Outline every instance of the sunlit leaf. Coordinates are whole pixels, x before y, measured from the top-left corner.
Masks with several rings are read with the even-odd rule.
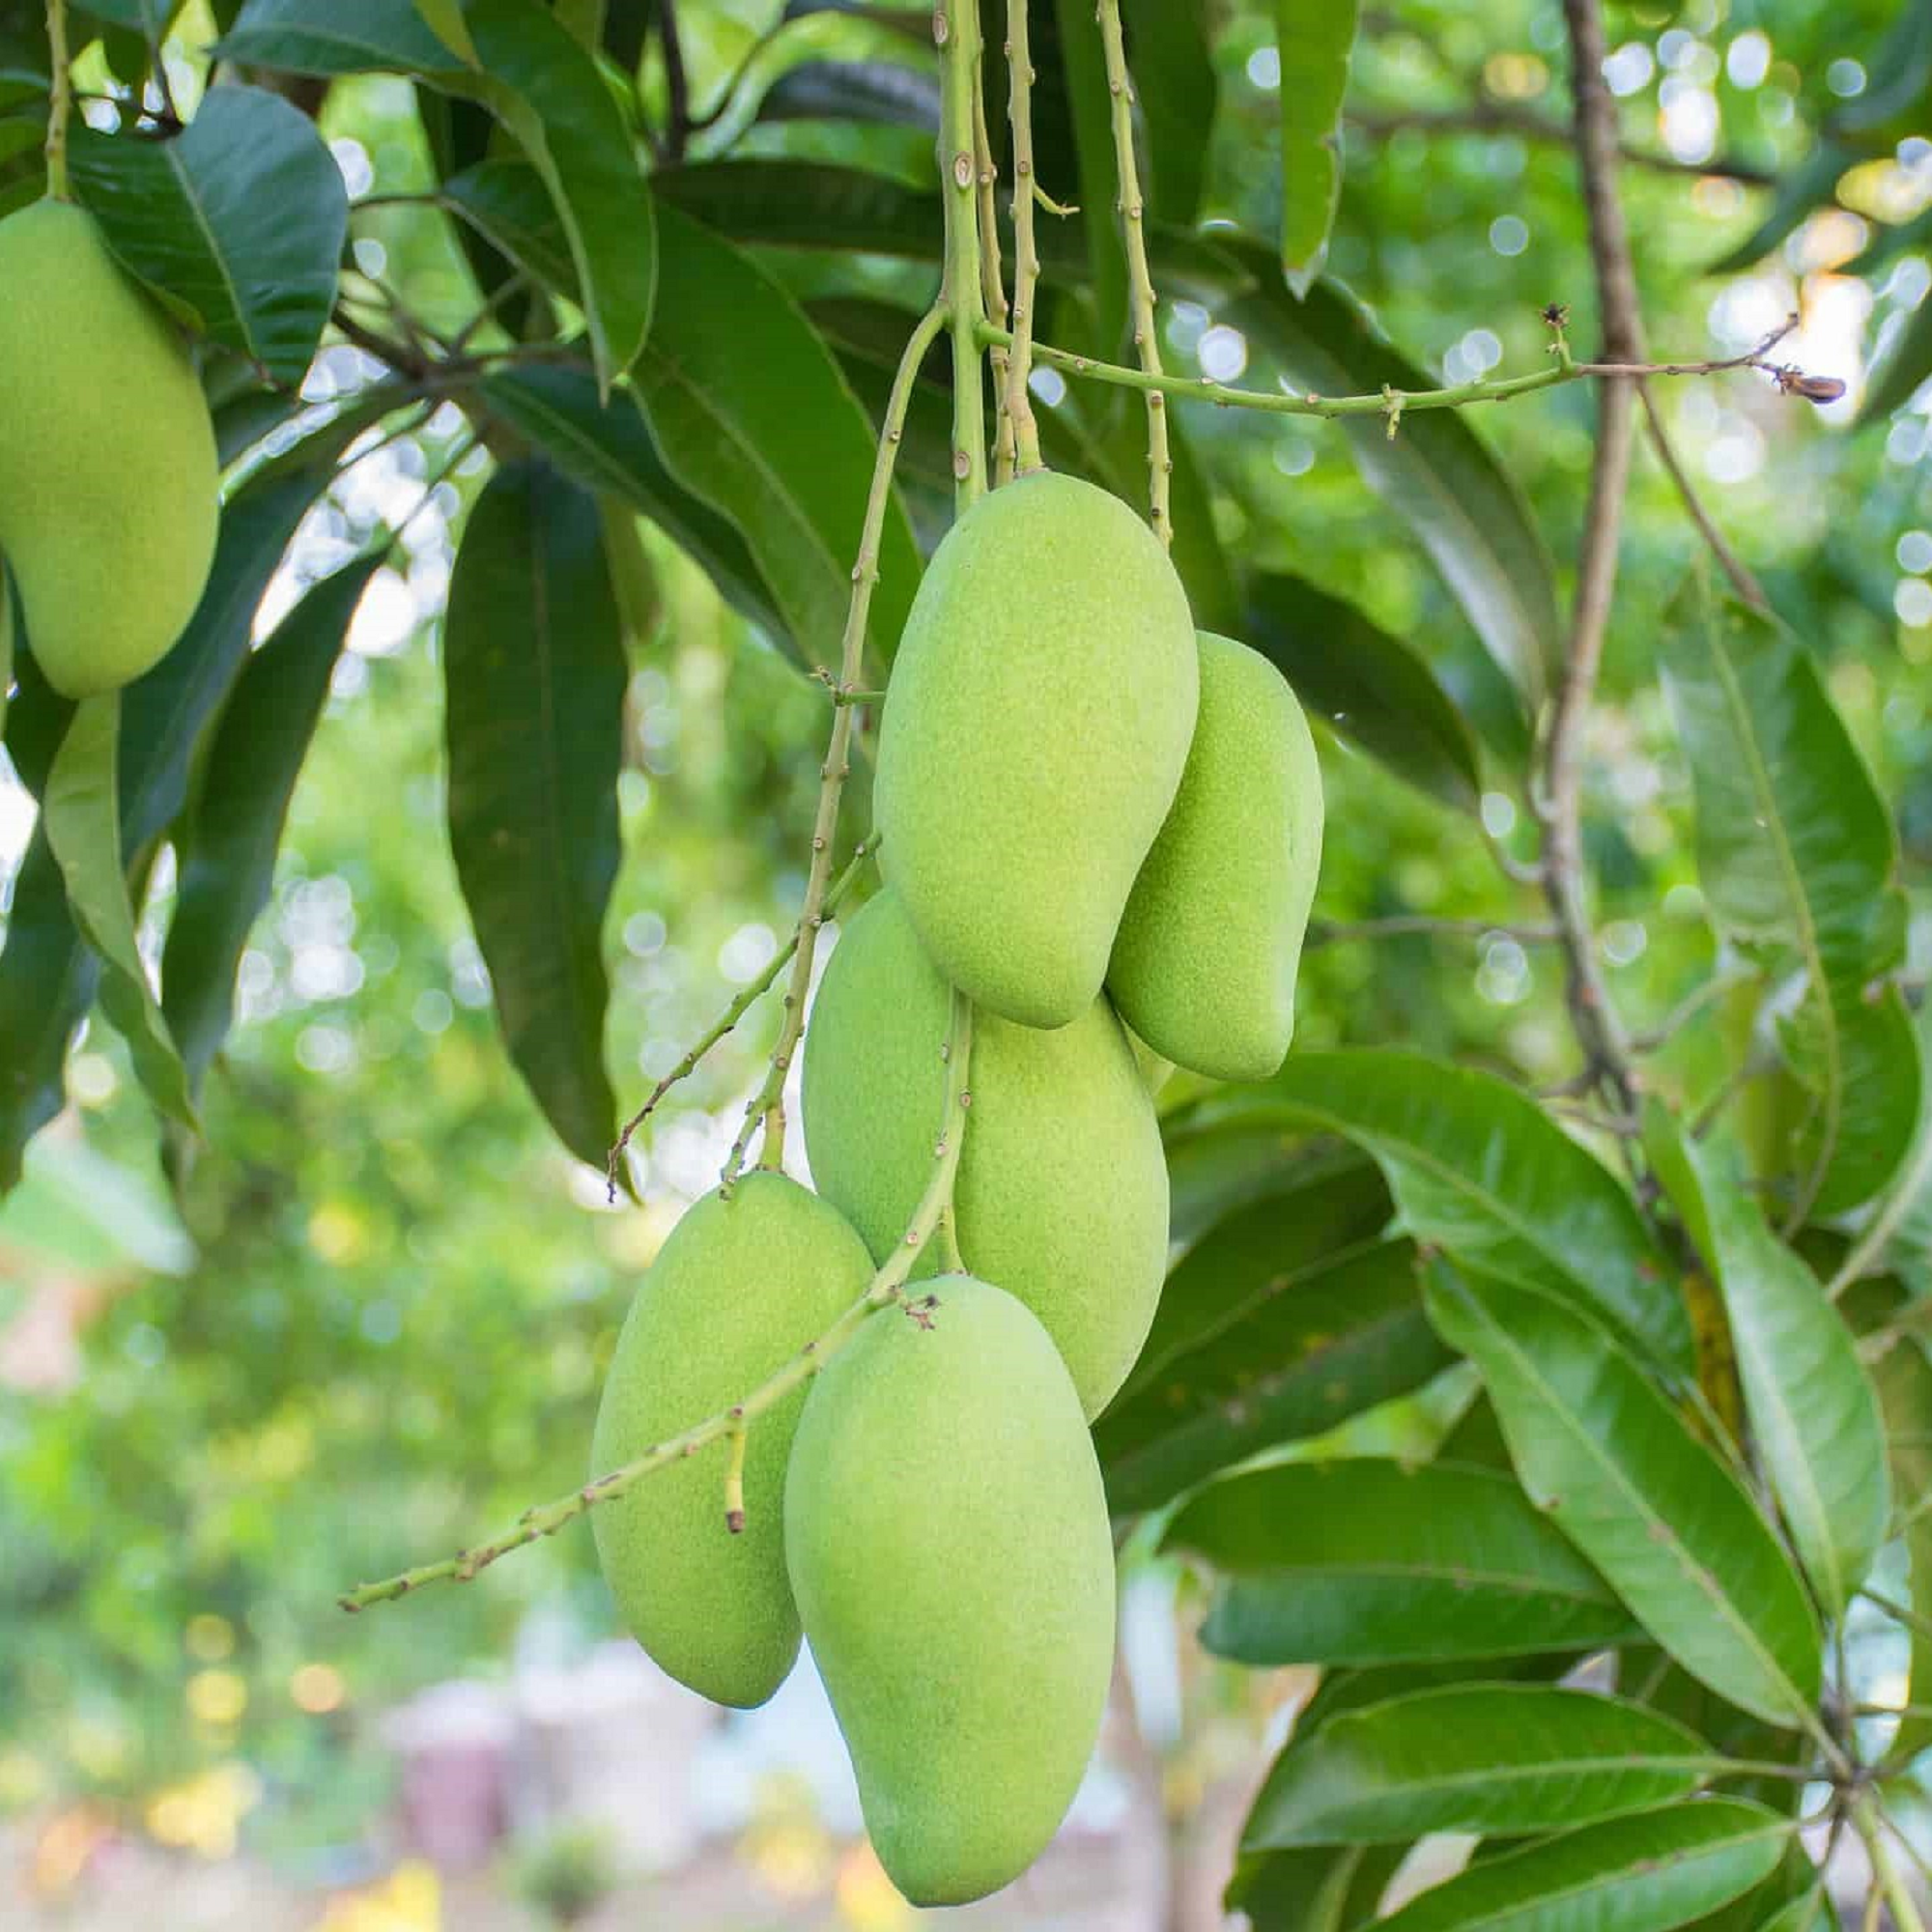
[[[1275,26],[1280,64],[1279,95],[1282,143],[1282,265],[1292,290],[1303,298],[1321,270],[1339,199],[1342,178],[1341,117],[1357,20],[1357,0],[1275,0]]]

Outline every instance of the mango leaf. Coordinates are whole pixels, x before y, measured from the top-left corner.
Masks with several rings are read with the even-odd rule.
[[[1150,212],[1160,221],[1190,228],[1198,215],[1217,101],[1217,79],[1210,52],[1210,25],[1205,0],[1122,0],[1129,61],[1136,75],[1148,157],[1144,187]]]
[[[1309,709],[1417,788],[1460,810],[1474,811],[1482,792],[1479,754],[1467,725],[1423,661],[1354,607],[1298,577],[1256,571],[1249,575],[1242,638],[1275,664]]]
[[[1670,1932],[1758,1885],[1777,1866],[1793,1833],[1791,1823],[1751,1803],[1716,1798],[1592,1824],[1474,1865],[1377,1923],[1389,1932]]]
[[[333,301],[349,215],[342,175],[311,119],[281,97],[260,88],[226,84],[211,89],[185,133],[168,141],[128,140],[75,128],[70,154],[77,189],[119,259],[190,327],[256,363],[272,381],[293,387],[302,382]]]
[[[1922,1084],[1918,1122],[1886,1197],[1860,1230],[1856,1243],[1834,1274],[1830,1292],[1837,1295],[1852,1279],[1893,1256],[1899,1267],[1922,1274],[1932,1257],[1932,1002],[1921,1007],[1915,1025]]]
[[[1754,1440],[1805,1573],[1828,1611],[1842,1616],[1887,1536],[1890,1505],[1878,1398],[1859,1360],[1852,1335],[1808,1265],[1773,1235],[1755,1203],[1711,1149],[1683,1135],[1661,1107],[1646,1118],[1646,1142],[1658,1173],[1719,1284]]]
[[[603,922],[620,858],[616,791],[627,671],[620,618],[606,561],[596,500],[542,460],[533,457],[499,469],[473,508],[457,549],[444,633],[449,831],[458,875],[492,982],[508,1052],[559,1138],[581,1160],[600,1167],[615,1133],[614,1102],[602,1053],[608,985],[601,946]]]
[[[621,110],[594,57],[541,0],[466,0],[463,16],[476,59],[469,67],[431,29],[411,0],[338,0],[322,18],[305,0],[250,0],[218,50],[229,58],[282,70],[323,74],[386,70],[415,75],[447,92],[483,101],[514,138],[548,188],[568,242],[600,384],[605,390],[634,363],[649,327],[657,277],[654,210]]]
[[[1111,93],[1094,0],[1054,0],[1049,10],[1057,29],[1057,48],[1077,160],[1077,190],[1072,196],[1085,215],[1075,234],[1084,242],[1087,270],[1099,330],[1093,346],[1107,359],[1116,359],[1126,345],[1128,333],[1128,271],[1118,212],[1122,198],[1114,141]],[[1071,224],[1054,218],[1038,224],[1046,234],[1058,230],[1065,240]],[[1057,198],[1069,199],[1064,186]]]
[[[1417,1239],[1530,1281],[1584,1307],[1638,1341],[1664,1366],[1682,1369],[1691,1360],[1688,1324],[1665,1265],[1628,1193],[1615,1178],[1519,1090],[1493,1075],[1398,1050],[1297,1051],[1272,1081],[1214,1109],[1203,1119],[1294,1122],[1345,1135],[1382,1166],[1406,1224]]]
[[[1228,1911],[1243,1913],[1252,1932],[1343,1932],[1367,1922],[1406,1855],[1407,1847],[1353,1846],[1339,1848],[1311,1848],[1242,1854],[1223,1898]]]
[[[749,256],[680,214],[666,213],[661,239],[667,281],[678,290],[639,365],[638,382],[654,437],[673,475],[736,526],[808,663],[834,663],[845,617],[874,459],[868,421],[823,342],[781,286]],[[879,663],[889,662],[920,577],[920,560],[903,506],[895,497],[888,504],[867,631]]]
[[[1153,1508],[1218,1470],[1275,1444],[1323,1433],[1351,1416],[1421,1386],[1449,1364],[1419,1307],[1414,1249],[1406,1241],[1364,1242],[1252,1280],[1256,1298],[1237,1318],[1168,1357],[1130,1393],[1119,1398],[1094,1429],[1111,1508],[1118,1515]],[[1278,1216],[1262,1209],[1281,1239]],[[1215,1264],[1202,1261],[1197,1275]]]
[[[1631,1617],[1604,1580],[1530,1505],[1509,1474],[1439,1463],[1409,1467],[1389,1461],[1341,1459],[1282,1465],[1211,1483],[1184,1504],[1167,1532],[1163,1548],[1187,1551],[1214,1568],[1218,1588],[1201,1638],[1209,1651],[1250,1664],[1369,1664],[1576,1652],[1617,1642],[1632,1633]]]
[[[179,1054],[156,999],[139,950],[121,848],[117,777],[121,702],[118,691],[81,700],[52,764],[42,810],[47,843],[62,875],[75,928],[101,963],[99,996],[108,1016],[127,1040],[142,1087],[164,1113],[197,1133],[200,1128]]]
[[[461,0],[413,0],[418,14],[444,45],[468,66],[476,67],[479,63],[479,55],[463,15]]]
[[[1788,1223],[1795,1228],[1813,1210],[1841,1211],[1872,1197],[1894,1168],[1918,1112],[1920,1070],[1908,1039],[1901,1052],[1896,995],[1866,1002],[1866,984],[1895,966],[1903,953],[1902,903],[1895,885],[1896,840],[1885,802],[1826,691],[1815,662],[1776,621],[1713,596],[1694,579],[1674,601],[1665,624],[1662,670],[1696,791],[1698,870],[1716,924],[1739,944],[1789,947],[1807,978],[1805,1072],[1817,1094],[1817,1119]]]
[[[1881,360],[1872,371],[1860,413],[1861,423],[1889,417],[1910,401],[1932,373],[1932,301],[1923,301],[1904,320]]]
[[[803,658],[802,647],[787,632],[756,562],[734,526],[671,476],[631,391],[618,390],[604,404],[589,371],[560,363],[496,371],[481,381],[479,392],[492,413],[501,417],[584,488],[622,499],[668,533],[704,570],[727,603]]]
[[[1921,1349],[1910,1340],[1894,1340],[1872,1364],[1871,1372],[1881,1402],[1895,1492],[1901,1500],[1902,1534],[1907,1555],[1912,1606],[1932,1627],[1932,1365]],[[1889,1762],[1904,1766],[1932,1747],[1932,1630],[1910,1629],[1911,1658],[1906,1702],[1914,1708],[1905,1716],[1887,1754]]]
[[[1283,206],[1281,258],[1288,283],[1297,298],[1304,298],[1322,269],[1342,181],[1341,118],[1358,15],[1357,0],[1275,0],[1275,22],[1280,63],[1281,162]]]
[[[527,162],[507,156],[486,158],[443,181],[438,199],[465,220],[498,252],[541,284],[576,302],[582,295],[568,233],[540,173]]]
[[[1310,1737],[1293,1739],[1277,1759],[1250,1816],[1243,1841],[1246,1848],[1407,1842],[1435,1831],[1524,1836],[1667,1804],[1695,1791],[1722,1763],[1693,1732],[1639,1705],[1581,1690],[1536,1685],[1477,1683],[1425,1690],[1336,1717]]]
[[[1162,1121],[1170,1180],[1170,1238],[1179,1250],[1189,1249],[1229,1214],[1256,1201],[1284,1197],[1329,1182],[1345,1185],[1361,1173],[1379,1174],[1359,1151],[1340,1140],[1308,1137],[1293,1126],[1274,1122],[1203,1122],[1189,1109]]]
[[[1440,1333],[1474,1361],[1495,1405],[1522,1488],[1611,1584],[1656,1639],[1692,1675],[1746,1711],[1785,1727],[1809,1727],[1821,1681],[1821,1636],[1815,1614],[1782,1548],[1732,1470],[1705,1446],[1611,1335],[1566,1304],[1492,1273],[1438,1264],[1427,1277],[1426,1301]]]
[[[936,75],[893,61],[803,61],[775,79],[758,103],[756,119],[767,122],[836,120],[929,129],[936,133],[940,123],[940,90]]]
[[[311,588],[245,664],[214,732],[186,838],[177,901],[162,958],[163,1009],[181,1047],[191,1088],[198,1088],[231,1025],[236,974],[249,932],[270,895],[283,825],[350,622],[384,556],[379,554],[353,562]]]

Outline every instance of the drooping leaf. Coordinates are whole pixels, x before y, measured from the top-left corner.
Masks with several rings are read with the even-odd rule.
[[[569,236],[542,176],[529,163],[508,156],[492,156],[444,180],[439,196],[509,262],[548,288],[577,301],[581,292]]]
[[[77,127],[71,133],[71,158],[76,187],[118,258],[189,326],[252,361],[284,385],[298,385],[310,364],[333,301],[349,214],[342,175],[311,119],[280,96],[256,87],[223,84],[209,91],[188,128],[175,140],[149,141],[110,136]]]
[[[585,1163],[600,1166],[615,1134],[615,1108],[602,1051],[609,986],[600,945],[603,922],[620,858],[616,784],[622,754],[622,704],[627,676],[620,617],[608,572],[595,498],[540,458],[499,469],[469,514],[453,568],[444,634],[449,832],[459,878],[487,967],[510,1056],[564,1145]]]
[[[1272,1081],[1216,1108],[1215,1119],[1295,1122],[1347,1136],[1375,1157],[1384,1170],[1406,1223],[1418,1239],[1536,1283],[1590,1310],[1640,1343],[1665,1367],[1686,1367],[1691,1358],[1688,1323],[1665,1265],[1624,1186],[1526,1095],[1496,1076],[1396,1050],[1297,1051]]]
[[[468,65],[473,67],[479,65],[479,55],[463,15],[461,0],[413,0],[418,14],[448,50]]]
[[[1763,1882],[1781,1859],[1794,1830],[1789,1821],[1747,1802],[1715,1798],[1589,1825],[1486,1861],[1425,1892],[1378,1924],[1393,1932],[1671,1932]]]
[[[1280,63],[1279,93],[1282,145],[1282,267],[1296,298],[1304,297],[1322,269],[1342,182],[1341,117],[1357,20],[1357,0],[1275,0],[1275,22]]]
[[[1415,1692],[1335,1718],[1309,1738],[1293,1740],[1274,1763],[1246,1827],[1244,1848],[1408,1842],[1435,1831],[1525,1836],[1651,1808],[1690,1796],[1721,1762],[1695,1733],[1637,1704],[1580,1690],[1535,1685],[1475,1683]]]
[[[1821,1676],[1821,1634],[1809,1602],[1782,1548],[1732,1470],[1705,1445],[1610,1334],[1567,1304],[1492,1273],[1437,1264],[1425,1286],[1429,1310],[1442,1335],[1475,1363],[1496,1407],[1521,1485],[1684,1667],[1732,1702],[1770,1722],[1795,1728],[1810,1722]]]
[[[760,99],[756,117],[762,121],[838,120],[932,129],[936,133],[940,118],[940,92],[936,75],[899,63],[881,61],[802,61],[775,80]]]
[[[1352,1846],[1337,1848],[1309,1848],[1242,1854],[1223,1898],[1229,1911],[1242,1913],[1253,1932],[1346,1932],[1367,1921],[1406,1856],[1406,1847]]]
[[[1421,1386],[1449,1364],[1419,1306],[1414,1248],[1404,1240],[1362,1243],[1253,1281],[1254,1301],[1230,1321],[1169,1357],[1104,1414],[1094,1431],[1112,1510],[1119,1514],[1153,1508],[1218,1470],[1272,1445],[1323,1433],[1351,1416]]]
[[[1290,1123],[1203,1121],[1189,1109],[1163,1122],[1170,1183],[1170,1238],[1179,1250],[1190,1248],[1227,1216],[1250,1203],[1272,1197],[1283,1197],[1332,1181],[1344,1185],[1371,1164],[1355,1148],[1336,1139],[1311,1138]]]
[[[1303,578],[1255,571],[1248,576],[1243,639],[1276,664],[1307,708],[1387,765],[1398,777],[1456,809],[1474,811],[1482,790],[1478,752],[1468,726],[1422,660],[1351,605],[1325,593]]]
[[[1814,660],[1776,620],[1714,597],[1695,580],[1675,600],[1665,622],[1664,679],[1694,781],[1699,876],[1717,925],[1738,943],[1788,947],[1807,978],[1803,1067],[1817,1095],[1817,1113],[1789,1222],[1796,1227],[1810,1210],[1841,1211],[1870,1198],[1895,1167],[1918,1106],[1919,1068],[1909,1042],[1900,1050],[1898,1013],[1884,1015],[1866,1002],[1866,985],[1897,964],[1903,945],[1902,904],[1894,882],[1897,844],[1887,805],[1827,692]]]
[[[735,526],[671,476],[631,392],[620,389],[603,404],[589,371],[555,363],[497,371],[482,380],[478,390],[489,407],[587,490],[619,497],[668,533],[698,563],[729,605],[803,657],[803,646],[787,630],[753,555]]]
[[[189,827],[177,899],[162,958],[163,1009],[181,1047],[191,1088],[198,1088],[231,1024],[236,975],[249,932],[270,895],[282,828],[349,625],[382,556],[376,554],[349,565],[312,587],[243,668],[214,732]]]
[[[1884,1198],[1875,1207],[1834,1281],[1834,1290],[1856,1270],[1876,1266],[1891,1254],[1900,1267],[1923,1274],[1932,1258],[1932,1001],[1921,1007],[1916,1021],[1921,1086],[1919,1118],[1907,1150]]]
[[[666,276],[678,292],[647,347],[637,377],[652,431],[672,473],[737,526],[807,663],[834,664],[850,596],[874,456],[868,423],[827,348],[782,287],[749,256],[682,215],[666,212],[661,238]],[[879,662],[889,662],[920,576],[919,556],[903,508],[895,497],[888,503],[867,632]]]
[[[62,875],[74,926],[100,963],[99,997],[109,1018],[126,1038],[142,1088],[163,1112],[194,1132],[200,1129],[180,1056],[156,1001],[139,949],[121,846],[117,779],[121,710],[118,691],[82,700],[54,758],[43,800],[42,820],[49,848]]]
[[[1841,1616],[1886,1538],[1890,1506],[1879,1403],[1846,1326],[1808,1265],[1773,1235],[1757,1206],[1711,1149],[1682,1134],[1662,1108],[1653,1108],[1646,1120],[1646,1146],[1720,1288],[1753,1438],[1806,1575],[1828,1610]]]
[[[1084,215],[1077,234],[1083,243],[1098,333],[1092,347],[1106,359],[1117,359],[1126,348],[1129,334],[1128,272],[1119,213],[1122,198],[1113,129],[1113,102],[1094,0],[1054,0],[1050,8],[1057,29],[1057,48],[1077,161],[1077,202]],[[1040,225],[1065,240],[1067,224],[1053,219]]]
[[[1122,0],[1128,53],[1137,83],[1148,155],[1147,176],[1143,184],[1150,211],[1161,222],[1190,228],[1198,215],[1217,101],[1217,79],[1210,51],[1210,25],[1204,0]]]
[[[1287,1464],[1211,1483],[1183,1505],[1167,1533],[1164,1547],[1187,1550],[1214,1567],[1219,1586],[1201,1641],[1214,1653],[1250,1664],[1367,1664],[1481,1659],[1581,1650],[1616,1642],[1632,1631],[1631,1617],[1606,1583],[1527,1502],[1512,1476],[1441,1463],[1413,1466],[1363,1458]]]

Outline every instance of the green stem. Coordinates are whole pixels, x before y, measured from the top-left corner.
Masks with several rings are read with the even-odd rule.
[[[754,1126],[762,1121],[761,1165],[775,1170],[782,1166],[785,1132],[782,1087],[802,1031],[818,933],[825,920],[825,901],[840,803],[849,764],[855,707],[840,703],[836,706],[812,833],[811,856],[781,1022],[765,1080],[748,1107],[745,1122],[730,1151],[721,1181],[727,1188],[741,1170]],[[869,603],[878,577],[880,545],[893,476],[912,391],[923,356],[947,320],[947,311],[936,303],[912,330],[895,372],[874,461],[842,639],[838,687],[856,690],[863,668]]]
[[[1883,1817],[1869,1797],[1862,1797],[1854,1804],[1854,1821],[1869,1854],[1877,1886],[1890,1910],[1896,1932],[1925,1932],[1925,1922],[1886,1841]]]
[[[963,512],[984,494],[987,481],[981,401],[980,327],[984,320],[977,200],[978,173],[975,156],[974,79],[980,56],[979,0],[944,0],[932,16],[942,71],[942,125],[939,147],[945,214],[944,291],[951,329],[953,376],[953,465],[956,511]]]
[[[975,149],[982,292],[986,316],[993,323],[1004,327],[1009,320],[997,214],[997,178],[984,101],[983,51],[974,84]],[[990,353],[996,412],[993,483],[996,488],[1011,480],[1014,470],[1016,448],[1012,425],[1007,412],[1008,356],[1006,351],[997,348]]]
[[[1011,343],[1005,377],[1005,412],[1014,436],[1016,474],[1043,468],[1037,429],[1029,390],[1035,320],[1040,266],[1036,240],[1036,172],[1030,89],[1036,76],[1031,62],[1028,19],[1029,0],[1008,0],[1009,112],[1012,138],[1013,183],[1010,200],[1015,256]]]
[[[754,1421],[810,1379],[880,1310],[905,1301],[904,1284],[950,1205],[971,1097],[969,1086],[973,1017],[970,1003],[955,991],[952,996],[948,1041],[945,1108],[928,1182],[903,1237],[862,1293],[819,1337],[808,1343],[774,1375],[737,1402],[562,1497],[526,1511],[509,1529],[490,1541],[376,1582],[358,1585],[338,1598],[339,1607],[351,1612],[399,1599],[426,1585],[442,1581],[467,1582],[503,1556],[557,1531],[597,1505],[620,1497],[657,1470],[681,1463],[722,1438],[742,1436]]]
[[[1119,0],[1098,0],[1096,17],[1102,38],[1110,93],[1119,189],[1119,204],[1129,273],[1132,335],[1143,372],[1150,380],[1162,378],[1155,311],[1156,299],[1151,272],[1133,136],[1134,89],[1126,62]],[[1170,497],[1172,472],[1164,392],[1156,382],[1147,389],[1151,524],[1164,546],[1172,543]]]
[[[50,104],[44,151],[48,197],[65,203],[72,200],[68,155],[68,128],[72,100],[67,31],[67,0],[47,0],[47,28],[50,56]]]

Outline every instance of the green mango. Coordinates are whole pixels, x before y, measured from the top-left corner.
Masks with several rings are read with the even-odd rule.
[[[1020,1875],[1054,1835],[1089,1764],[1106,1704],[1114,1643],[1115,1570],[1102,1481],[1075,1393],[1044,1329],[1015,1298],[971,1276],[943,1275],[908,1306],[873,1316],[818,1377],[798,1429],[785,1492],[786,1540],[792,1581],[809,1640],[852,1757],[868,1832],[886,1873],[916,1905],[953,1904],[988,1894]]]
[[[954,1230],[965,1267],[1019,1297],[1042,1321],[1061,1351],[1091,1418],[1125,1379],[1151,1325],[1164,1277],[1168,1243],[1168,1178],[1155,1111],[1126,1035],[1103,996],[1067,1026],[1048,1033],[976,1010],[969,1086],[971,1102],[954,1190]],[[880,1261],[898,1243],[932,1172],[935,1141],[943,1114],[950,991],[920,944],[897,891],[888,889],[846,924],[826,967],[807,1029],[803,1090],[806,1143],[815,1183],[851,1220]]]
[[[1196,716],[1198,662],[1184,590],[1159,543],[1122,501],[1081,480],[1039,471],[980,498],[946,535],[922,581],[893,668],[882,725],[874,804],[886,867],[939,971],[982,1009],[1036,1028],[1063,1027],[1085,1013],[1100,990],[1121,912],[1178,787]]]
[[[1319,764],[1308,724],[1291,689],[1274,665],[1243,644],[1204,632],[1200,636],[1200,702],[1194,737],[1177,798],[1132,890],[1116,937],[1106,984],[1122,1018],[1153,1051],[1200,1074],[1230,1081],[1263,1080],[1279,1068],[1292,1038],[1297,970],[1320,865],[1323,810]]]
[[[688,1209],[650,1267],[628,1313],[605,1384],[593,1440],[592,1474],[602,1474],[720,1411],[763,1383],[865,1293],[873,1269],[863,1242],[836,1209],[783,1176],[760,1170],[740,1179],[728,1199],[713,1192]],[[803,1385],[749,1424],[744,1471],[745,1526],[734,1536],[725,1520],[726,1444],[722,1439],[591,1512],[601,1566],[626,1626],[665,1671],[716,1703],[751,1708],[767,1700],[787,1675],[799,1649],[800,1625],[785,1575],[781,1497],[786,1461],[806,1394]]]
[[[43,198],[0,221],[0,537],[18,591],[30,648],[50,686],[75,699],[133,681],[162,657],[185,627],[206,585],[216,541],[219,477],[213,425],[188,354],[173,325],[115,262],[93,216],[72,204]]]

